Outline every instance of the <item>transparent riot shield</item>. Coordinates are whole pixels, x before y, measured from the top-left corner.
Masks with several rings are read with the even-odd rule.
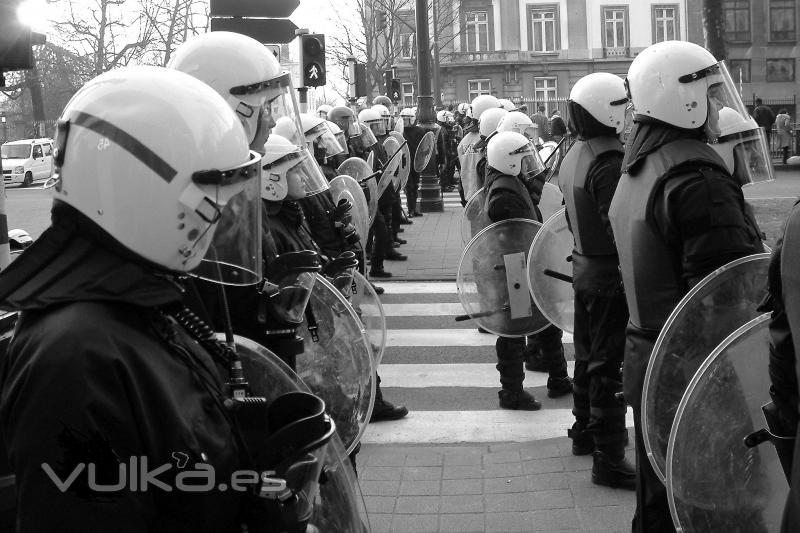
[[[399,175],[399,170],[401,162],[401,155],[400,144],[395,138],[388,136],[383,142],[383,146],[388,158],[386,163],[383,168],[381,176],[378,183],[378,192],[380,196],[389,186],[396,190],[399,185],[400,180]]]
[[[375,392],[374,365],[369,341],[361,321],[349,303],[333,285],[318,274],[306,311],[305,319],[298,329],[298,334],[304,339],[304,352],[296,357],[297,373],[314,393],[324,399],[337,425],[339,434],[349,454],[358,443],[371,415]]]
[[[351,212],[353,222],[363,242],[366,241],[368,230],[370,225],[369,206],[363,191],[361,187],[355,179],[347,175],[340,175],[330,181],[329,185],[335,204],[342,198],[348,199],[353,205]]]
[[[480,188],[468,201],[465,207],[461,222],[461,231],[462,241],[465,245],[483,228],[491,224],[491,222],[484,212],[485,198],[484,189]]]
[[[423,171],[427,166],[434,152],[435,148],[436,136],[433,131],[429,131],[424,134],[417,147],[414,158],[413,165],[415,171],[419,173]]]
[[[666,462],[666,482],[670,511],[677,531],[686,533],[727,532],[765,533],[779,531],[783,509],[788,491],[788,485],[775,448],[769,444],[749,448],[744,441],[750,434],[765,425],[762,406],[770,401],[770,380],[768,372],[769,342],[769,313],[749,321],[725,339],[702,364],[690,382],[678,407],[668,444]]]
[[[406,141],[402,134],[395,131],[390,131],[389,135],[399,142],[400,146],[401,154],[397,155],[400,159],[400,165],[398,170],[399,180],[399,188],[404,188],[410,175],[412,160],[411,162],[410,151]]]
[[[385,349],[387,338],[386,319],[384,309],[376,292],[373,287],[365,277],[358,272],[354,273],[354,287],[350,300],[351,305],[360,319],[366,332],[372,351],[373,358],[376,368],[380,363]]]
[[[377,211],[378,205],[378,196],[377,175],[372,171],[372,167],[362,159],[355,157],[351,157],[344,161],[337,169],[337,174],[350,176],[363,187],[366,185],[366,191],[364,195],[367,201],[369,217],[369,224],[371,225]]]
[[[369,523],[362,494],[343,444],[338,434],[334,434],[318,455],[323,460],[322,473],[319,482],[319,491],[317,497],[313,498],[313,508],[309,524],[319,531],[343,531],[353,533],[361,533],[369,530]],[[305,383],[282,361],[274,354],[264,347],[245,337],[234,336],[237,354],[242,363],[243,371],[250,387],[252,396],[265,398],[269,404],[284,394],[298,391],[311,392]],[[224,334],[218,334],[219,340],[224,340]],[[329,528],[328,524],[338,526]]]
[[[404,121],[401,117],[397,117],[394,122],[393,131],[397,132],[401,134],[402,134],[405,128],[404,125]]]
[[[541,198],[538,206],[543,218],[541,220],[546,221],[564,207],[563,200],[563,195],[557,185],[550,183],[545,183],[543,187]]]
[[[574,243],[573,237],[567,224],[565,209],[561,209],[548,219],[545,222],[533,241],[527,259],[529,286],[533,300],[538,308],[549,321],[563,331],[570,333],[574,333],[574,292],[572,284],[572,265],[570,261]]]
[[[543,330],[550,324],[533,303],[529,292],[526,260],[528,251],[535,236],[541,227],[540,223],[527,219],[510,219],[495,223],[478,232],[469,243],[462,254],[457,274],[457,289],[460,301],[467,314],[464,318],[471,318],[489,332],[506,337],[523,337]]]
[[[642,424],[643,438],[649,459],[657,475],[664,481],[667,444],[678,404],[692,378],[700,365],[720,342],[742,325],[760,314],[756,309],[766,294],[766,283],[769,254],[756,254],[732,261],[708,275],[687,293],[669,316],[656,341],[645,374],[642,398]]]

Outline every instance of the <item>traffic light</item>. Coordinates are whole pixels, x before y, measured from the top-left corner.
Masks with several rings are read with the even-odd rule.
[[[368,87],[367,80],[366,67],[364,64],[356,63],[355,66],[355,97],[362,97],[368,95]]]
[[[0,0],[0,70],[16,70],[29,69],[33,67],[32,34],[30,27],[22,24],[17,15],[17,9],[18,3],[5,0]]]
[[[300,36],[300,63],[303,70],[302,74],[303,86],[310,87],[317,87],[326,85],[325,50],[325,34],[305,34]]]
[[[391,80],[391,89],[389,93],[390,99],[396,104],[401,100],[402,96],[402,90],[400,80],[395,78]]]
[[[387,96],[391,96],[391,87],[393,75],[392,70],[385,70],[384,73],[384,92]]]
[[[376,14],[375,23],[377,32],[385,29],[387,25],[387,16],[385,12],[379,11]]]

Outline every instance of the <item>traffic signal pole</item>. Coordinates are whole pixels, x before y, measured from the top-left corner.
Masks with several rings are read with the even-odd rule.
[[[426,131],[433,131],[438,135],[438,127],[435,122],[434,103],[431,86],[431,60],[427,0],[416,0],[417,73],[419,92],[417,103],[417,124]],[[420,212],[444,212],[442,193],[437,172],[439,155],[435,151],[429,163],[425,169],[420,173],[419,200]],[[409,211],[413,211],[415,206],[409,206]]]

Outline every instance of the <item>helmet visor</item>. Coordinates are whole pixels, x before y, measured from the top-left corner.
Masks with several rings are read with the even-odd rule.
[[[309,153],[306,147],[302,147],[293,159],[295,163],[287,171],[288,196],[292,199],[298,199],[315,195],[320,193],[329,188],[328,182],[319,167]]]
[[[760,128],[723,137],[718,140],[720,145],[734,143],[733,152],[733,176],[741,186],[744,186],[765,181],[770,181],[774,180],[773,168],[764,131]],[[734,137],[729,139],[725,137]]]
[[[360,124],[352,117],[348,117],[346,120],[346,128],[341,125],[342,129],[347,131],[347,134],[349,138],[360,137],[362,134],[362,129]]]
[[[344,132],[341,131],[335,134],[336,139],[342,149],[342,155],[346,155],[349,154],[349,150]]]
[[[325,153],[325,157],[330,157],[344,153],[344,150],[326,123],[321,123],[306,133],[306,142],[313,142],[316,147],[323,149]]]
[[[545,168],[543,163],[537,152],[533,146],[529,145],[522,153],[523,155],[520,164],[520,174],[524,180],[532,178],[541,173]]]
[[[719,135],[718,116],[719,111],[725,107],[731,108],[742,116],[747,117],[749,113],[740,96],[736,85],[733,81],[724,62],[721,62],[707,70],[706,76],[708,83],[708,89],[707,94],[709,107],[708,112],[707,128],[713,133]]]
[[[195,187],[186,191],[197,190],[205,193],[195,209],[196,214],[208,223],[207,235],[200,235],[192,248],[185,251],[184,255],[190,254],[196,249],[201,249],[196,245],[205,238],[211,240],[204,257],[196,268],[188,273],[193,276],[220,284],[244,286],[258,283],[262,277],[261,226],[260,165],[260,155],[252,151],[248,168],[240,167],[237,172],[227,171],[202,171],[203,180],[194,179]],[[218,184],[198,183],[207,180],[216,172],[220,177]]]
[[[294,94],[291,78],[287,72],[275,78],[248,85],[235,86],[230,89],[230,94],[240,100],[235,110],[242,120],[249,138],[253,140],[263,115],[264,122],[271,128],[279,118],[286,116],[292,118],[296,132],[302,132],[302,127],[299,120],[299,109]]]
[[[373,121],[369,123],[370,128],[373,133],[376,137],[378,136],[382,136],[386,135],[386,129],[385,124],[383,120],[376,120],[378,121]]]

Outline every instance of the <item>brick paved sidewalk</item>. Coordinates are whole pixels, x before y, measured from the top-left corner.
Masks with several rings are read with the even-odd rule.
[[[424,446],[364,445],[358,456],[359,481],[365,500],[373,533],[476,532],[628,532],[635,507],[635,492],[597,486],[591,483],[591,456],[576,457],[571,454],[571,440],[564,437],[523,443],[485,443],[460,446]],[[629,460],[634,461],[632,446],[628,451]]]
[[[407,261],[384,261],[384,269],[393,275],[392,280],[447,280],[454,281],[463,248],[461,236],[461,221],[464,209],[460,205],[454,206],[445,206],[444,212],[426,213],[421,217],[411,218],[411,225],[400,225],[405,231],[398,236],[408,242],[396,250],[409,257]],[[380,284],[380,280],[373,280],[374,283]]]

